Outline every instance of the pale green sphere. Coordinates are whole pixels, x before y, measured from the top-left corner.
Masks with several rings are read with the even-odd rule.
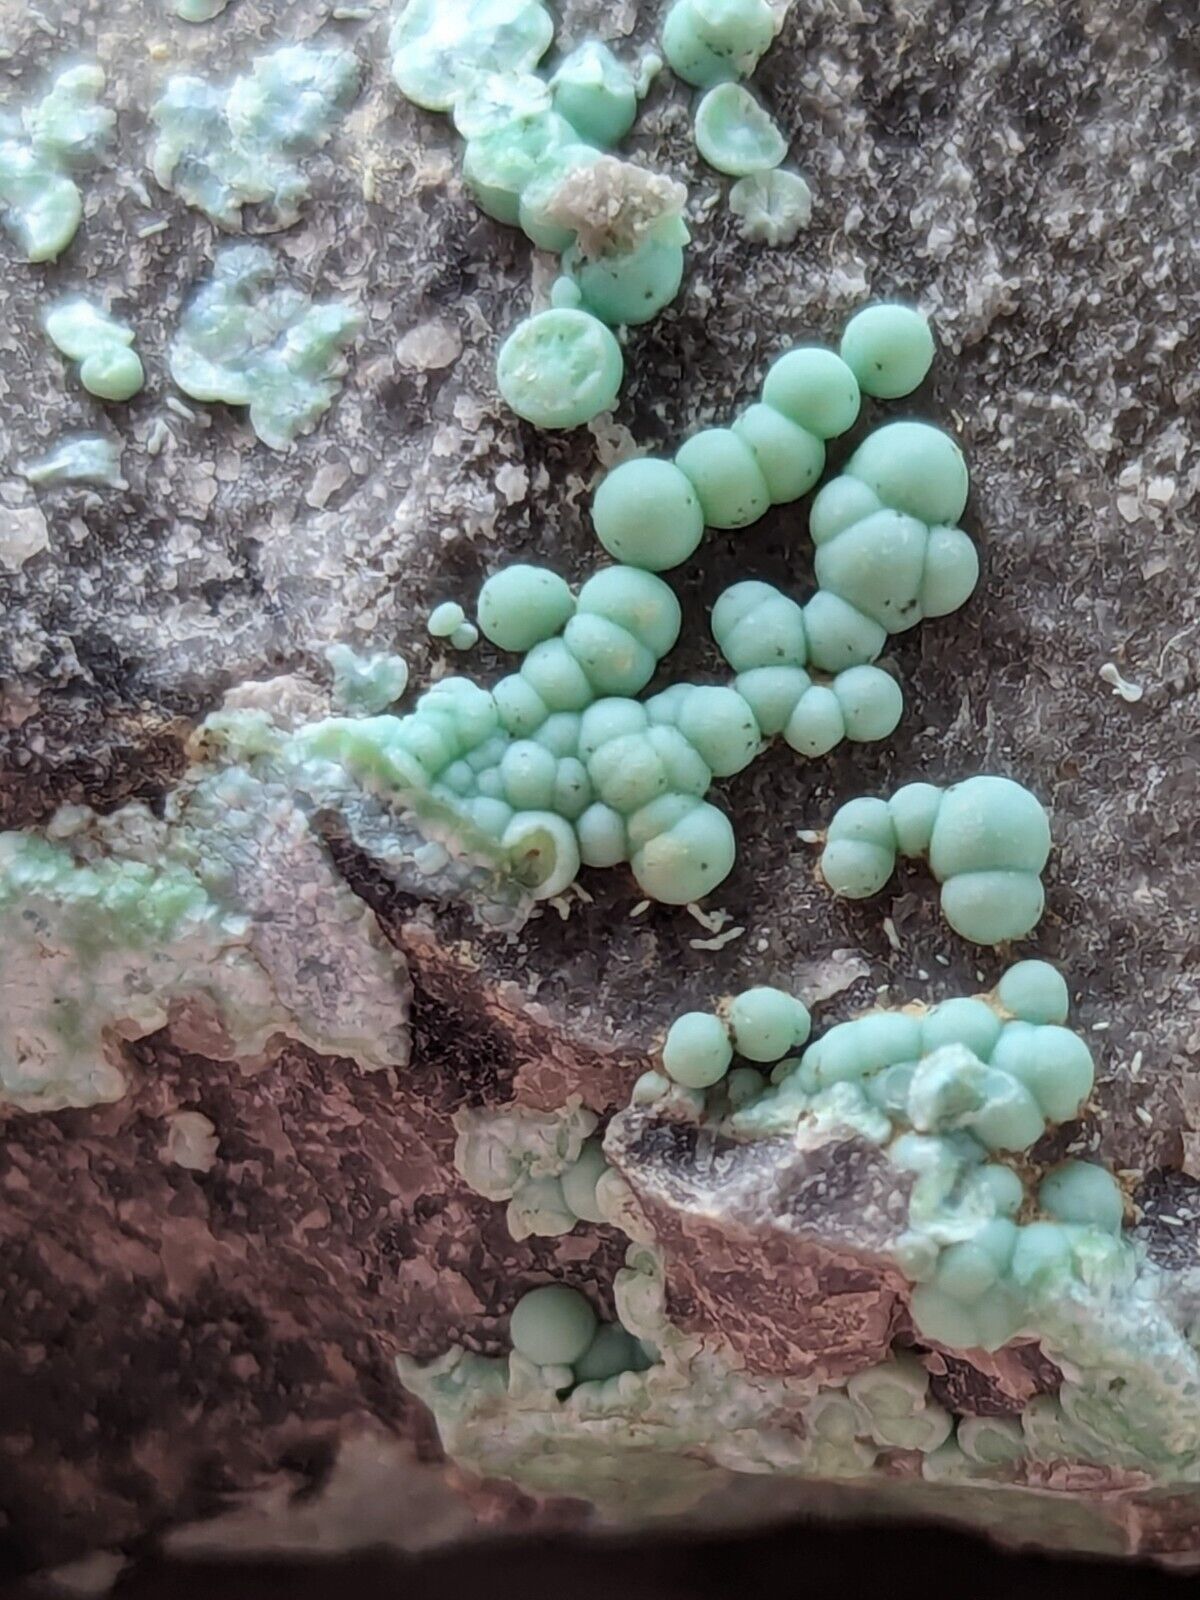
[[[633,850],[630,862],[636,881],[648,897],[668,904],[685,905],[704,898],[728,876],[736,858],[736,843],[731,825],[725,814],[710,804],[687,796],[666,796],[645,810],[651,812],[664,801],[686,801],[686,810],[673,817],[669,825]],[[640,818],[641,812],[630,819],[631,830]]]
[[[577,285],[584,308],[610,326],[646,324],[676,298],[683,280],[685,259],[680,241],[649,236],[634,251],[586,259],[574,245],[563,256],[563,271]]]
[[[898,853],[908,857],[920,857],[928,852],[944,791],[933,785],[919,782],[903,786],[894,793],[887,802],[895,834]]]
[[[592,518],[599,542],[621,563],[655,572],[672,568],[689,558],[704,537],[704,515],[694,487],[685,473],[673,462],[651,458],[630,460],[613,468],[602,481],[593,499]]]
[[[565,431],[582,425],[615,405],[625,369],[621,349],[611,331],[597,317],[578,309],[551,308],[526,319],[511,332],[501,348],[497,364],[497,379],[502,396],[515,413],[538,428]]]
[[[1075,1118],[1094,1085],[1095,1067],[1090,1051],[1084,1040],[1067,1028],[1057,1025],[1033,1025],[1023,1022],[1010,1022],[1004,1026],[992,1056],[993,1063],[1019,1079],[1031,1090],[1047,1120],[1057,1124]]]
[[[761,986],[744,991],[729,1003],[727,1018],[737,1052],[748,1060],[765,1063],[778,1061],[807,1041],[811,1028],[811,1019],[807,1008],[795,997],[777,988]]]
[[[502,568],[486,580],[481,589],[477,607],[478,623],[485,637],[500,649],[523,653],[559,632],[574,613],[575,600],[565,580],[551,569],[519,563]]]
[[[439,604],[430,613],[427,624],[428,632],[435,638],[449,638],[465,621],[465,613],[461,605],[456,602],[447,601]]]
[[[537,1365],[571,1365],[580,1359],[588,1349],[596,1332],[597,1320],[591,1305],[580,1292],[565,1285],[549,1285],[529,1291],[517,1304],[510,1317],[510,1337],[515,1351]]]
[[[750,74],[763,53],[768,49],[775,35],[775,18],[766,0],[675,0],[665,18],[662,36],[663,53],[676,75],[695,87],[705,87]]]
[[[514,741],[506,751],[500,765],[505,800],[517,811],[535,811],[553,809],[557,762],[554,756],[538,742],[528,739]]]
[[[584,865],[599,868],[612,867],[626,860],[630,851],[624,818],[612,808],[600,802],[595,802],[587,807],[575,823],[581,860]]]
[[[773,504],[790,503],[807,493],[818,480],[824,467],[825,449],[823,441],[813,433],[793,422],[780,411],[764,402],[751,405],[732,425],[734,431],[749,447],[764,477]]]
[[[564,630],[563,639],[572,656],[584,671],[594,693],[601,695],[626,696],[637,694],[648,684],[655,671],[656,657],[639,639],[619,623],[581,606]]]
[[[1015,1016],[1031,1023],[1048,1024],[1065,1024],[1069,1010],[1069,995],[1067,985],[1061,974],[1047,962],[1039,960],[1027,960],[1014,965],[1002,976],[995,994],[1003,1008]]]
[[[807,643],[802,609],[793,600],[771,585],[757,580],[745,580],[728,587],[718,598],[713,609],[711,625],[713,636],[726,660],[736,672],[745,672],[757,667],[778,666],[803,666],[807,657]]]
[[[763,401],[823,441],[838,436],[849,430],[858,418],[861,402],[859,387],[853,372],[839,356],[822,346],[799,347],[782,355],[771,365],[763,386]]]
[[[930,528],[926,548],[924,573],[919,592],[920,611],[924,617],[936,618],[949,614],[964,604],[976,587],[979,577],[979,555],[971,539],[959,528],[939,526]]]
[[[651,573],[632,566],[620,565],[600,569],[579,590],[578,612],[599,616],[621,627],[658,660],[668,654],[678,639],[682,618],[680,604],[674,592],[666,582]]]
[[[596,145],[607,147],[617,144],[633,126],[637,111],[637,94],[632,74],[604,43],[589,38],[578,46],[559,65],[549,81],[555,107],[585,139]]]
[[[738,674],[733,685],[748,703],[764,737],[772,738],[784,732],[800,701],[811,685],[811,680],[803,667],[753,667]]]
[[[680,731],[717,777],[729,777],[741,771],[754,759],[761,747],[761,733],[748,704],[735,689],[718,686],[695,686],[682,702],[677,724]]]
[[[696,145],[703,159],[716,170],[730,176],[741,177],[775,168],[784,160],[788,143],[773,120],[750,91],[741,84],[726,82],[711,88],[703,97],[695,113],[694,134]]]
[[[810,665],[822,671],[836,673],[855,665],[870,663],[882,652],[888,636],[885,628],[840,597],[826,590],[818,590],[803,606]]]
[[[638,1368],[639,1347],[634,1337],[618,1324],[605,1324],[598,1327],[593,1339],[586,1352],[574,1364],[574,1375],[577,1382],[603,1381],[620,1373]]]
[[[1050,824],[1044,808],[1031,792],[1008,778],[991,775],[979,775],[951,786],[944,792],[933,829],[929,851],[929,865],[935,877],[942,883],[962,873],[1001,871],[1040,873],[1047,860],[1051,845]]]
[[[969,488],[967,467],[959,446],[945,433],[929,424],[913,421],[901,421],[885,425],[868,435],[852,456],[844,471],[872,489],[886,506],[917,518],[929,525],[956,525],[965,507]]]
[[[577,1160],[562,1172],[560,1180],[564,1197],[572,1212],[583,1221],[599,1223],[606,1220],[596,1200],[596,1185],[609,1169],[599,1138],[586,1141]]]
[[[140,390],[144,382],[144,370],[141,360],[132,348],[115,342],[110,346],[84,357],[79,369],[80,379],[86,391],[102,399],[117,402],[129,400]]]
[[[878,741],[889,737],[899,724],[903,711],[903,696],[900,687],[892,677],[881,669],[870,665],[861,665],[847,670],[836,677],[832,687],[841,709],[847,741],[858,743]]]
[[[1119,1233],[1123,1222],[1124,1206],[1122,1193],[1114,1177],[1103,1167],[1086,1161],[1066,1160],[1050,1171],[1041,1182],[1037,1196],[1040,1207],[1056,1221],[1095,1227],[1107,1232]]]
[[[887,804],[881,799],[861,797],[849,801],[838,810],[830,825],[820,863],[822,876],[834,894],[850,898],[867,898],[881,890],[895,868],[895,840]]]
[[[683,1014],[670,1026],[663,1048],[662,1058],[664,1070],[676,1082],[686,1087],[698,1089],[709,1087],[724,1077],[732,1061],[733,1049],[726,1027],[716,1015],[698,1011]]]
[[[814,684],[806,689],[797,702],[783,730],[784,738],[789,747],[811,759],[825,755],[845,738],[845,722],[837,696],[828,685]]]
[[[924,381],[934,360],[934,341],[927,319],[918,311],[908,306],[890,303],[868,306],[854,315],[845,327],[840,346],[840,355],[854,373],[862,392],[876,398],[893,399],[910,394]]]
[[[961,873],[944,882],[940,894],[942,912],[950,926],[965,939],[980,945],[995,945],[1024,938],[1034,929],[1043,914],[1045,899],[1042,883],[1035,873],[1006,870]]]
[[[990,1058],[1001,1030],[1000,1019],[992,1008],[980,1000],[958,997],[944,1001],[935,1007],[922,1019],[922,1054],[928,1054],[948,1044],[963,1044],[984,1062]]]
[[[707,524],[717,529],[738,529],[758,520],[770,506],[771,498],[765,478],[750,447],[739,435],[729,428],[709,428],[694,436],[676,452],[675,462],[694,485]]]

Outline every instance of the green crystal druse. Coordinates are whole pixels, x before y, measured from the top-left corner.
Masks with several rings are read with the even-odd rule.
[[[94,63],[74,65],[59,72],[41,100],[26,107],[19,116],[0,109],[0,219],[29,262],[55,261],[71,242],[82,216],[82,198],[73,173],[95,162],[115,123],[115,113],[97,103],[105,85],[105,73]]]

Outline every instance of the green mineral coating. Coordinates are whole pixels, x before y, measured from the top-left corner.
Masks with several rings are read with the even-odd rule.
[[[817,346],[796,348],[778,357],[769,370],[762,389],[763,402],[823,441],[836,437],[849,430],[857,420],[861,402],[858,383],[848,366],[833,352]]]
[[[599,542],[619,562],[656,572],[675,567],[692,555],[703,537],[704,515],[694,487],[685,472],[672,462],[648,458],[627,461],[612,469],[601,482],[593,500],[592,519]]]
[[[845,327],[840,346],[840,355],[854,373],[862,392],[876,398],[893,399],[908,395],[921,385],[929,371],[935,355],[934,340],[927,320],[919,311],[907,306],[888,303],[865,307],[854,315]]]
[[[728,197],[729,209],[740,219],[740,232],[745,240],[773,247],[791,243],[811,219],[813,199],[811,189],[803,177],[787,169],[778,168],[741,177],[731,188]]]
[[[576,245],[567,250],[563,259],[564,271],[577,286],[584,307],[610,326],[641,325],[649,321],[677,297],[682,283],[684,268],[684,250],[677,238],[663,238],[650,234],[633,251],[604,255],[591,260],[583,257]]]
[[[549,83],[555,107],[586,141],[605,148],[615,145],[631,130],[637,113],[638,96],[634,76],[603,42],[588,40],[577,46],[557,67]]]
[[[1040,1209],[1058,1222],[1093,1227],[1115,1234],[1120,1232],[1124,1217],[1124,1200],[1117,1182],[1105,1168],[1087,1161],[1069,1160],[1048,1171],[1038,1188],[1037,1198]]]
[[[560,632],[575,612],[575,599],[566,581],[550,569],[524,564],[514,564],[501,569],[486,580],[480,591],[477,608],[478,622],[485,637],[500,649],[523,653]]]
[[[611,331],[595,317],[582,310],[551,308],[524,320],[507,336],[497,360],[497,380],[503,398],[516,414],[540,429],[563,430],[578,427],[615,405],[625,369],[621,349]]]
[[[274,449],[287,450],[297,436],[311,431],[332,402],[345,369],[343,350],[356,336],[363,320],[357,312],[333,302],[315,303],[291,285],[274,286],[275,266],[270,252],[261,245],[238,245],[225,247],[216,257],[211,280],[202,286],[187,305],[169,351],[170,374],[182,390],[197,400],[249,407],[250,422],[259,439]]]
[[[734,1047],[739,1055],[756,1062],[776,1062],[807,1042],[811,1029],[811,1017],[803,1003],[784,991],[767,986],[759,986],[742,992],[731,1001],[726,1009],[726,1020],[732,1033]]]
[[[1015,1017],[1036,1024],[1065,1024],[1069,1010],[1069,995],[1067,985],[1061,974],[1048,962],[1034,959],[1020,962],[1007,970],[997,987],[996,999],[1003,1008]]]
[[[510,1336],[514,1350],[536,1365],[569,1365],[579,1360],[589,1349],[596,1331],[597,1319],[588,1301],[580,1292],[564,1285],[548,1285],[530,1291],[524,1295],[514,1308],[510,1319]]]
[[[430,613],[427,623],[428,632],[435,638],[448,639],[458,627],[464,623],[466,615],[461,605],[452,601],[445,601],[436,606]]]
[[[81,64],[59,71],[42,100],[25,108],[19,118],[0,114],[0,219],[29,262],[54,261],[72,241],[82,215],[82,197],[71,172],[95,160],[115,123],[115,114],[97,103],[106,81],[102,69],[94,64]]]
[[[574,1362],[574,1375],[577,1382],[601,1382],[623,1372],[636,1369],[639,1365],[640,1347],[631,1334],[617,1324],[603,1324],[598,1327],[590,1345],[583,1355]]]
[[[704,160],[718,171],[738,178],[778,167],[787,153],[787,142],[773,120],[749,90],[740,84],[727,82],[713,86],[703,97],[695,113],[694,134],[697,147]]]
[[[391,30],[392,75],[401,92],[415,104],[434,111],[448,111],[478,73],[531,73],[553,40],[554,25],[551,16],[537,0],[407,0]]]
[[[365,658],[345,644],[336,643],[327,647],[325,657],[333,671],[333,699],[338,708],[350,713],[369,716],[378,714],[403,696],[408,684],[409,670],[405,659],[397,654],[377,653]]]
[[[662,1061],[664,1070],[672,1080],[686,1087],[699,1089],[711,1086],[724,1077],[732,1061],[733,1047],[727,1026],[715,1015],[699,1011],[686,1013],[672,1023],[663,1046]]]
[[[123,490],[129,486],[121,473],[122,444],[117,439],[98,435],[76,435],[64,439],[39,460],[21,465],[20,472],[32,484],[50,484],[77,482],[96,484]]]
[[[831,821],[821,859],[821,874],[834,894],[863,899],[879,892],[893,873],[897,853],[928,855],[931,871],[941,885],[942,912],[955,931],[975,943],[996,944],[1026,936],[1039,921],[1045,902],[1040,876],[1051,845],[1048,816],[1034,795],[1009,779],[982,774],[939,792],[924,784],[900,790],[889,802],[864,797],[846,803]],[[1035,973],[1033,982],[1049,992],[1051,1010],[1058,1010],[1056,986]],[[1018,994],[1024,980],[1017,977]]]
[[[100,398],[115,401],[128,400],[141,389],[144,379],[144,371],[140,360],[132,348],[134,335],[131,329],[81,298],[72,298],[58,303],[45,314],[44,323],[46,334],[63,354],[80,363],[80,378],[86,390]]]
[[[237,232],[242,226],[243,206],[265,204],[272,227],[283,229],[295,221],[310,186],[299,162],[328,142],[335,119],[347,109],[358,91],[358,68],[352,53],[345,50],[323,50],[287,45],[254,60],[251,70],[224,87],[190,75],[172,77],[150,114],[159,132],[150,159],[155,179],[222,227]]]
[[[704,88],[751,74],[775,37],[775,17],[766,0],[676,0],[665,18],[662,37],[663,52],[672,70],[689,84]]]
[[[923,521],[931,527],[954,525],[965,508],[968,492],[968,473],[960,448],[941,430],[920,422],[903,421],[885,425],[867,436],[844,469],[874,492],[883,505]]]

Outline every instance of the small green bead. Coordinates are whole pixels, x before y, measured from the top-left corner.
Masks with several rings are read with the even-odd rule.
[[[1014,1016],[1031,1023],[1050,1024],[1065,1024],[1069,1011],[1069,992],[1064,978],[1053,966],[1042,960],[1026,960],[1013,965],[1002,977],[996,991],[996,997],[1002,1007]]]
[[[685,258],[682,244],[677,240],[650,235],[632,251],[586,259],[576,245],[565,251],[562,269],[578,287],[583,307],[610,327],[645,325],[677,297],[684,275]]]
[[[515,413],[535,426],[549,431],[577,428],[616,403],[625,367],[620,347],[608,327],[586,311],[552,308],[524,320],[507,338],[498,356],[497,377],[502,396]]]
[[[761,749],[761,734],[748,703],[732,688],[712,686],[696,686],[683,702],[678,719],[679,730],[717,777],[729,777],[743,770]]]
[[[649,682],[656,668],[656,658],[631,632],[612,620],[581,608],[565,627],[563,641],[586,675],[594,693],[602,695],[625,696],[637,694]]]
[[[934,828],[944,793],[942,789],[926,783],[915,783],[903,786],[892,795],[887,803],[892,819],[899,854],[908,857],[924,856],[929,850]]]
[[[899,686],[889,674],[874,666],[862,665],[841,672],[834,681],[832,687],[842,713],[846,739],[856,743],[877,741],[888,738],[896,729],[903,713],[903,696]]]
[[[736,177],[744,176],[778,167],[787,153],[787,142],[773,120],[750,91],[740,84],[726,82],[712,87],[703,97],[695,113],[694,134],[697,147],[704,160],[717,171]]]
[[[461,652],[470,650],[478,643],[479,631],[475,624],[465,620],[451,632],[449,639],[452,648]]]
[[[552,110],[530,117],[515,119],[495,131],[470,139],[463,154],[462,177],[476,203],[486,214],[509,226],[519,225],[521,194],[548,162],[553,161],[562,148],[577,141],[577,134],[567,121]]]
[[[577,1382],[602,1382],[621,1373],[638,1369],[638,1342],[623,1328],[616,1324],[605,1324],[597,1328],[595,1335],[586,1352],[574,1364],[574,1375]]]
[[[564,1198],[576,1216],[582,1220],[593,1223],[603,1223],[606,1219],[597,1202],[596,1195],[597,1183],[609,1169],[600,1138],[585,1142],[577,1160],[560,1174],[560,1179]]]
[[[922,1054],[929,1054],[945,1045],[955,1043],[963,1044],[982,1061],[988,1062],[1000,1034],[1001,1021],[992,1008],[981,1001],[968,998],[952,998],[934,1007],[922,1020]]]
[[[1045,904],[1044,889],[1036,874],[1016,871],[984,871],[959,874],[943,883],[940,896],[942,913],[951,927],[969,942],[984,945],[997,945],[1026,937],[1041,919]]]
[[[770,496],[765,479],[750,448],[731,428],[711,428],[703,431],[686,442],[676,453],[675,462],[694,485],[707,524],[717,529],[738,529],[758,520],[770,506]]]
[[[553,812],[538,810],[516,811],[502,836],[501,844],[508,853],[512,872],[530,891],[536,900],[548,899],[563,893],[574,880],[581,865],[577,839],[571,824]]]
[[[608,147],[615,145],[628,133],[636,118],[638,101],[633,76],[604,43],[596,40],[586,40],[565,57],[549,81],[555,107],[587,141],[599,146]]]
[[[559,632],[575,612],[575,600],[565,580],[550,569],[526,564],[514,564],[501,569],[486,580],[481,589],[477,609],[479,625],[485,637],[500,649],[523,653]]]
[[[520,674],[512,674],[500,680],[494,687],[492,693],[502,725],[513,736],[525,736],[533,734],[545,720],[550,709],[532,684]]]
[[[811,759],[825,755],[845,738],[845,723],[840,704],[834,691],[825,685],[811,685],[803,694],[796,704],[783,730],[784,738],[789,747]]]
[[[510,1317],[510,1336],[514,1350],[536,1365],[571,1365],[585,1354],[595,1334],[597,1322],[594,1311],[582,1294],[564,1285],[549,1285],[527,1292],[516,1305]]]
[[[835,595],[891,633],[900,633],[921,621],[919,597],[924,572],[928,535],[924,524],[917,519],[886,508],[861,521],[816,548],[814,568],[819,588]]]
[[[465,620],[465,613],[461,605],[456,602],[447,601],[439,604],[430,613],[427,624],[428,632],[435,638],[448,638]]]
[[[587,763],[588,775],[600,801],[625,816],[645,806],[668,790],[669,782],[665,766],[646,732],[626,734],[602,745]]]
[[[811,1030],[811,1019],[807,1009],[799,1000],[784,991],[766,986],[760,986],[743,992],[729,1003],[727,1018],[737,1052],[747,1059],[758,1062],[776,1062],[806,1042]]]
[[[868,486],[857,479],[843,474],[826,483],[814,498],[809,517],[809,532],[815,546],[824,545],[839,534],[885,508],[879,498]]]
[[[871,488],[885,505],[932,525],[956,525],[965,507],[969,488],[967,468],[960,448],[945,432],[922,422],[903,421],[889,424],[869,434],[852,456],[844,471]]]
[[[601,482],[593,500],[592,519],[599,542],[615,559],[632,566],[656,572],[676,566],[690,557],[704,537],[704,514],[690,479],[673,462],[643,457],[616,465]]]
[[[1011,1274],[1014,1282],[1021,1288],[1033,1287],[1041,1281],[1054,1280],[1070,1267],[1071,1249],[1068,1232],[1062,1225],[1052,1222],[1033,1222],[1020,1227],[1013,1255]]]
[[[665,18],[662,39],[664,55],[675,74],[695,87],[706,87],[751,73],[775,36],[775,17],[765,0],[676,0]]]
[[[744,239],[773,247],[791,243],[811,219],[813,204],[812,191],[803,177],[787,169],[774,169],[740,178],[730,189],[728,200],[730,211],[741,219],[740,232]]]
[[[757,667],[778,666],[802,667],[807,659],[807,643],[802,610],[796,603],[769,584],[748,580],[733,585],[722,593],[714,606],[711,625],[714,638],[729,665],[738,673]]]
[[[476,139],[538,116],[552,109],[551,88],[533,72],[506,71],[471,74],[456,95],[450,111],[455,129],[464,140]]]
[[[594,796],[586,768],[575,756],[563,757],[557,762],[555,778],[550,808],[569,821],[575,821],[592,803]]]
[[[825,448],[821,438],[789,420],[777,409],[763,402],[750,406],[733,424],[733,430],[749,447],[763,475],[773,504],[789,503],[805,495],[818,480],[824,468]]]
[[[677,797],[690,803],[687,811],[669,827],[632,852],[631,866],[636,880],[648,897],[669,904],[684,905],[704,898],[728,876],[736,858],[736,843],[729,820],[717,807],[688,797]],[[641,813],[630,819],[631,830]],[[664,796],[663,801],[677,798]]]
[[[930,868],[937,879],[943,882],[963,873],[1001,871],[1039,873],[1045,865],[1052,845],[1048,818],[1039,801],[1027,789],[1007,778],[980,774],[945,790],[935,820],[929,851]]]
[[[133,348],[115,343],[106,349],[97,351],[87,356],[82,362],[79,370],[80,380],[87,391],[101,399],[117,402],[129,400],[143,387],[145,369]]]
[[[597,700],[582,713],[579,726],[578,755],[586,762],[609,742],[624,736],[643,732],[649,725],[649,718],[645,705],[633,699],[624,697],[606,697]]]
[[[844,331],[840,347],[840,355],[854,373],[862,392],[876,398],[895,399],[909,394],[919,387],[929,372],[934,356],[934,340],[926,319],[918,310],[898,304],[881,304],[867,307],[851,318]]]
[[[1038,1205],[1057,1222],[1095,1227],[1110,1233],[1119,1233],[1123,1224],[1124,1206],[1122,1193],[1114,1177],[1103,1167],[1085,1161],[1067,1160],[1046,1174],[1038,1189]]]
[[[811,679],[804,669],[797,667],[760,667],[739,673],[734,683],[735,688],[749,704],[764,737],[771,738],[783,733],[803,696],[811,686]]]
[[[668,654],[678,640],[682,619],[679,602],[672,589],[661,579],[635,567],[622,565],[601,569],[583,585],[578,598],[578,612],[603,617],[624,629],[659,661]]]
[[[919,602],[922,616],[934,618],[950,614],[964,604],[973,592],[979,580],[979,557],[973,542],[962,529],[938,526],[930,529],[926,549],[924,574],[919,591]]]
[[[532,0],[412,0],[398,15],[390,34],[393,78],[404,95],[416,104],[434,111],[450,111],[461,92],[472,87],[478,74],[530,74],[553,41],[554,21],[543,5]]]
[[[884,887],[895,868],[895,850],[875,838],[848,832],[838,839],[831,838],[823,850],[820,862],[821,875],[832,892],[841,897],[857,899],[872,897]]]
[[[852,371],[835,353],[822,347],[799,347],[782,355],[771,365],[763,386],[763,401],[791,421],[824,441],[847,432],[857,420],[861,404],[859,387]]]
[[[1026,1084],[1036,1099],[1046,1119],[1054,1124],[1069,1121],[1077,1116],[1094,1084],[1094,1063],[1088,1046],[1079,1036],[1061,1026],[1012,1022],[1004,1026],[992,1056],[993,1063]]]
[[[518,811],[553,810],[553,803],[557,763],[553,755],[540,744],[531,739],[517,740],[506,750],[500,768],[505,800]]]
[[[700,1089],[711,1086],[724,1077],[732,1061],[733,1049],[726,1026],[714,1014],[696,1011],[683,1014],[670,1026],[662,1052],[663,1068],[672,1080],[686,1087]]]
[[[886,629],[838,596],[819,589],[803,606],[810,665],[820,670],[836,674],[852,666],[871,663],[880,655],[887,641]]]
[[[586,808],[575,824],[582,864],[592,867],[603,868],[615,866],[629,858],[629,847],[624,818],[612,808],[596,801]]]
[[[573,712],[555,712],[536,731],[536,741],[557,758],[575,756],[578,751],[579,735],[582,721],[581,714]]]
[[[548,711],[582,712],[593,700],[594,692],[587,675],[572,654],[563,638],[552,638],[535,645],[526,655],[519,673],[536,692]]]
[[[857,1080],[898,1064],[915,1060],[920,1052],[920,1024],[916,1018],[893,1012],[876,1012],[836,1025],[808,1047],[802,1058],[802,1067],[820,1087]]]

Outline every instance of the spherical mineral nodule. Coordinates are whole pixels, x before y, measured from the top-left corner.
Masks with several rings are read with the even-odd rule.
[[[580,1292],[565,1285],[549,1285],[529,1291],[517,1304],[510,1317],[510,1337],[515,1351],[537,1365],[571,1365],[582,1357],[590,1346],[596,1331],[597,1320],[591,1305]]]
[[[790,243],[811,220],[813,201],[811,189],[803,177],[786,169],[778,168],[741,177],[731,188],[728,199],[730,211],[740,218],[740,231],[743,239],[773,247]]]
[[[789,419],[825,441],[849,431],[857,419],[861,403],[859,387],[853,372],[839,356],[822,346],[797,348],[782,355],[771,365],[763,386],[763,400]]]
[[[723,1078],[732,1061],[733,1049],[728,1032],[723,1022],[715,1014],[697,1011],[683,1014],[670,1026],[662,1052],[663,1067],[672,1080],[686,1087],[699,1089],[709,1087]]]
[[[604,323],[584,310],[552,307],[525,320],[512,331],[501,348],[497,363],[497,379],[502,396],[515,413],[538,428],[563,431],[578,427],[615,405],[625,368],[619,344]]]
[[[683,281],[685,261],[683,245],[676,240],[648,236],[632,251],[588,259],[573,245],[563,256],[563,270],[577,286],[582,307],[610,326],[638,326],[650,321],[676,298]]]
[[[872,742],[886,739],[896,730],[903,713],[903,694],[895,680],[881,669],[870,665],[863,665],[845,670],[835,678],[832,687],[842,712],[846,739],[852,742]]]
[[[771,498],[765,478],[749,445],[730,428],[709,428],[684,443],[676,453],[675,462],[694,485],[707,524],[717,529],[738,529],[758,520],[770,506]]]
[[[1038,1204],[1055,1220],[1069,1224],[1090,1225],[1111,1233],[1119,1232],[1123,1221],[1124,1209],[1122,1193],[1114,1177],[1104,1167],[1082,1160],[1066,1160],[1047,1173],[1038,1189]]]
[[[742,992],[731,1001],[727,1009],[727,1018],[737,1052],[748,1060],[767,1063],[777,1061],[806,1042],[811,1028],[811,1020],[807,1009],[798,999],[782,990],[768,986],[759,986]]]
[[[702,899],[726,879],[736,860],[736,842],[731,824],[725,814],[711,804],[688,797],[663,796],[663,800],[682,799],[690,803],[668,826],[634,849],[630,863],[636,880],[647,896],[666,904],[685,905]],[[630,819],[631,826],[638,821],[637,815]]]
[[[927,320],[918,310],[901,304],[887,303],[865,307],[851,318],[844,330],[840,346],[840,355],[854,373],[862,392],[876,398],[893,399],[910,394],[923,382],[934,359],[934,340]]]
[[[550,569],[518,562],[501,569],[486,580],[481,589],[477,607],[478,623],[485,637],[500,649],[523,653],[559,632],[575,611],[575,600],[566,581]]]
[[[439,604],[430,613],[427,625],[428,630],[432,637],[449,639],[456,629],[466,621],[465,613],[461,605],[456,602],[447,601]]]
[[[141,388],[144,382],[144,371],[140,358],[132,348],[115,343],[106,349],[89,354],[82,362],[79,370],[80,380],[87,391],[99,398],[111,401],[124,401],[133,397]]]
[[[704,160],[717,171],[740,178],[777,167],[786,155],[787,143],[776,124],[751,92],[739,83],[727,82],[712,87],[703,97],[695,113],[694,134],[697,147]]]
[[[1044,961],[1032,959],[1016,963],[1005,972],[997,986],[996,997],[1003,1008],[1014,1016],[1035,1024],[1065,1024],[1069,1010],[1069,994],[1066,981],[1056,968]]]
[[[940,429],[919,421],[899,421],[883,426],[865,437],[844,470],[870,487],[885,505],[932,525],[956,525],[966,505],[969,483],[966,464],[958,445]]]
[[[704,536],[704,516],[697,493],[688,477],[675,463],[647,457],[622,463],[611,470],[602,481],[593,499],[592,518],[599,542],[615,559],[632,566],[656,572],[675,567],[692,555]]]
[[[598,1327],[591,1343],[585,1352],[574,1364],[574,1376],[578,1382],[601,1381],[638,1367],[639,1350],[636,1340],[619,1324],[604,1324]]]
[[[596,1198],[597,1183],[609,1169],[599,1138],[585,1142],[577,1160],[563,1171],[560,1177],[564,1198],[576,1216],[586,1222],[599,1223],[605,1220]]]
[[[823,441],[808,430],[793,422],[777,409],[764,403],[750,405],[732,425],[733,430],[749,447],[763,475],[773,504],[789,503],[807,493],[818,480],[824,467],[825,449]]]

